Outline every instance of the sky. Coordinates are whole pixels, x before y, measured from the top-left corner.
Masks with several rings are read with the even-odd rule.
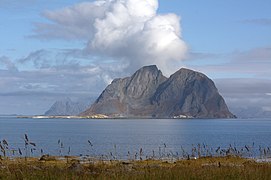
[[[25,115],[42,114],[57,100],[69,97],[75,100],[98,96],[105,87],[115,78],[128,76],[144,65],[156,64],[163,73],[168,76],[183,67],[202,72],[215,81],[218,90],[222,94],[230,108],[241,107],[257,107],[265,111],[271,111],[271,14],[270,10],[271,0],[237,0],[218,1],[208,0],[203,1],[189,0],[99,0],[95,1],[79,0],[48,0],[0,0],[0,114],[21,114]]]

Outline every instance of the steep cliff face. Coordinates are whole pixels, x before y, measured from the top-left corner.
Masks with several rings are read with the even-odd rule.
[[[161,71],[157,69],[157,67],[153,65],[144,67],[135,72],[131,77],[120,79],[115,79],[102,93],[93,105],[86,111],[81,114],[82,115],[104,114],[111,116],[136,117],[146,117],[169,118],[180,116],[184,116],[196,118],[232,118],[234,117],[229,111],[222,97],[218,92],[212,80],[205,76],[204,74],[187,69],[181,69],[169,77],[168,79],[162,75]]]
[[[211,80],[206,76],[204,74],[187,69],[182,68],[174,74],[170,76],[170,78],[160,85],[154,95],[151,99],[152,104],[156,106],[154,115],[160,117],[172,117],[180,115],[184,115],[189,117],[206,118],[229,118],[234,117],[229,111],[225,102],[221,95],[219,93],[212,80]]]
[[[140,111],[144,110],[145,106],[149,105],[151,96],[153,95],[159,85],[167,79],[163,76],[160,70],[158,70],[156,66],[147,66],[142,68],[137,71],[130,77],[125,78],[121,79],[115,79],[102,93],[92,106],[86,111],[82,113],[82,115],[99,114],[122,116],[128,117],[129,116],[137,116],[144,115]]]

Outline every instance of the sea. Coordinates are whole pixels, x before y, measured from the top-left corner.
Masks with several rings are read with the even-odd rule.
[[[180,156],[184,157],[196,155],[214,156],[229,153],[238,153],[245,156],[252,157],[257,157],[270,154],[271,140],[271,118],[239,119],[42,119],[20,118],[9,116],[2,116],[0,119],[0,137],[1,145],[6,149],[5,156],[40,156],[46,154],[58,156],[84,156],[99,157],[115,159],[143,158],[154,157],[159,158],[167,156],[176,157]],[[5,155],[0,150],[0,155]]]

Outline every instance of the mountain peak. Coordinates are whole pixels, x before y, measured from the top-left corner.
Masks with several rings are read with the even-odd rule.
[[[147,65],[149,66],[144,66],[138,70],[136,71],[158,71],[158,69],[156,65]]]
[[[156,65],[151,65],[149,66],[145,66],[136,71],[131,77],[132,79],[139,76],[143,76],[143,77],[147,76],[147,78],[150,78],[150,76],[158,76],[156,75],[161,74],[162,76],[162,72],[158,69]]]
[[[195,71],[190,69],[184,68],[182,68],[180,69],[170,76],[196,76],[207,77],[207,76],[200,72]]]
[[[222,97],[218,92],[213,81],[203,74],[183,67],[168,78],[164,77],[161,71],[154,65],[149,66],[144,66],[138,70],[130,77],[114,80],[102,93],[93,105],[86,111],[81,114],[82,115],[104,114],[109,116],[118,117],[122,116],[127,117],[151,117],[166,118],[179,117],[210,118],[232,118],[234,117],[229,111]]]

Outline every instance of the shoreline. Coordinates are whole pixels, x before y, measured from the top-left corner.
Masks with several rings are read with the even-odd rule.
[[[35,119],[179,119],[183,120],[196,119],[238,119],[236,118],[197,118],[189,116],[183,116],[165,117],[156,117],[142,116],[138,117],[138,116],[133,117],[117,116],[109,116],[101,114],[95,114],[97,115],[85,116],[80,116],[60,115],[56,116],[38,115],[34,115],[24,116],[25,115],[16,116],[14,117],[19,118],[26,119],[24,118]]]
[[[166,118],[162,118],[144,117],[123,117],[119,116],[113,117],[100,114],[96,115],[90,116],[48,116],[42,115],[24,116],[15,116],[18,118],[27,119],[25,118],[34,119],[196,119],[198,118],[186,117],[180,117]]]

